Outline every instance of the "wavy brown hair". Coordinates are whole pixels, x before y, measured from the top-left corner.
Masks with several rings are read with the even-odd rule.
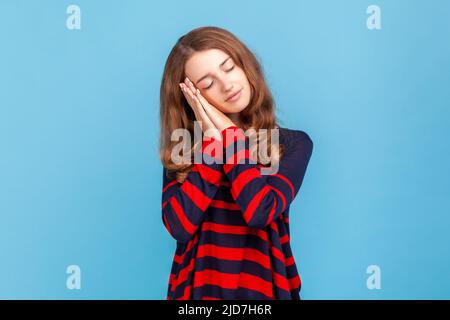
[[[271,137],[270,130],[279,127],[274,110],[274,101],[266,83],[264,75],[260,64],[255,56],[237,37],[227,30],[217,27],[208,26],[195,29],[180,37],[168,56],[163,73],[160,90],[160,160],[170,175],[175,174],[177,180],[182,183],[193,166],[193,161],[186,164],[176,164],[171,161],[172,148],[180,142],[171,140],[171,135],[174,130],[182,128],[188,130],[192,138],[194,134],[194,122],[196,118],[194,113],[180,89],[178,84],[183,82],[185,78],[185,65],[188,59],[196,52],[212,49],[219,49],[231,56],[237,65],[242,68],[248,79],[251,89],[251,98],[247,107],[240,112],[242,130],[255,129],[257,145],[261,145],[260,129],[267,129],[267,154],[270,158],[273,151],[275,161],[279,161],[284,152],[284,146],[280,144],[279,148],[271,143]],[[271,165],[261,161],[256,149],[251,151],[257,163],[263,166]],[[191,152],[191,159],[193,159],[195,145],[188,146]]]

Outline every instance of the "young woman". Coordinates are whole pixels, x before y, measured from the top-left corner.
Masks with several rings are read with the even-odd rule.
[[[300,188],[313,148],[313,142],[306,132],[279,127],[274,112],[274,102],[265,81],[261,67],[254,55],[236,36],[226,30],[216,27],[202,27],[193,30],[180,38],[168,56],[161,84],[160,99],[161,133],[160,154],[163,167],[162,220],[167,230],[177,243],[168,286],[167,299],[300,299],[301,282],[290,246],[289,208]],[[173,131],[183,129],[193,137],[198,123],[202,137],[198,144],[189,139],[184,142],[190,161],[174,161],[174,149],[181,141],[171,139]],[[261,154],[250,149],[251,141],[256,141],[259,149],[263,144],[263,136],[271,160],[275,159],[277,171],[271,174],[262,174],[263,169],[275,166],[263,160]],[[272,130],[278,130],[279,141],[272,141]],[[215,161],[191,161],[196,156]]]

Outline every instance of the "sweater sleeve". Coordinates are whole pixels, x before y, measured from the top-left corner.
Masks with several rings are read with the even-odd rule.
[[[249,139],[240,127],[232,126],[222,130],[224,153],[224,161],[223,170],[231,184],[231,193],[242,213],[244,219],[249,227],[264,228],[279,217],[290,205],[300,189],[313,148],[313,143],[309,136],[303,131],[298,131],[298,134],[289,134],[285,147],[285,151],[278,165],[278,171],[269,175],[262,175],[258,165],[251,155],[249,149]]]
[[[167,169],[163,167],[162,211],[162,219],[164,225],[172,237],[180,242],[188,242],[196,232],[203,219],[204,213],[208,208],[219,188],[221,180],[223,176],[222,165],[222,156],[223,146],[221,140],[203,138],[200,150],[195,152],[201,154],[201,163],[195,163],[183,183],[179,183],[175,178],[167,178]]]

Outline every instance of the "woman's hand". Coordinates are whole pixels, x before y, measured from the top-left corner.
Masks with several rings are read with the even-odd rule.
[[[235,125],[230,118],[229,118],[223,113],[214,106],[209,103],[202,95],[199,89],[195,87],[193,83],[186,77],[184,84],[194,93],[194,97],[196,97],[202,107],[203,111],[205,112],[214,125],[219,131],[220,134],[224,129]]]
[[[191,89],[184,83],[180,83],[180,87],[188,103],[191,107],[195,115],[197,121],[201,122],[201,126],[205,136],[209,137],[213,137],[218,140],[221,140],[221,136],[214,124],[208,116],[202,106],[198,98]]]

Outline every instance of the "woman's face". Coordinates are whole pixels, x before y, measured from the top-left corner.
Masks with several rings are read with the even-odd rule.
[[[194,53],[187,61],[185,65],[185,74],[200,91],[203,96],[213,105],[219,110],[228,115],[238,113],[247,107],[250,101],[251,95],[251,88],[243,69],[237,66],[231,57],[224,52],[218,49],[211,49]],[[234,93],[240,92],[233,98],[229,99]]]

